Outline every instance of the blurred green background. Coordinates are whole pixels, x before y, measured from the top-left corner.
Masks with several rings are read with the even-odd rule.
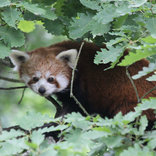
[[[3,129],[5,127],[16,125],[16,121],[23,116],[23,114],[29,111],[33,111],[38,112],[49,114],[50,116],[54,116],[55,112],[55,107],[49,102],[44,98],[34,93],[28,88],[24,91],[24,96],[20,104],[19,103],[22,96],[23,90],[24,89],[12,90],[0,90],[0,121],[2,125]],[[37,26],[37,28],[32,32],[28,34],[26,34],[26,42],[24,46],[19,50],[28,51],[41,47],[46,47],[50,45],[67,39],[66,37],[62,36],[54,36],[45,31],[45,29],[41,26]],[[18,79],[18,75],[11,69],[6,67],[7,66],[0,65],[0,75],[6,77]],[[11,87],[22,86],[25,84],[19,83],[14,83],[6,81],[0,79],[0,87]]]

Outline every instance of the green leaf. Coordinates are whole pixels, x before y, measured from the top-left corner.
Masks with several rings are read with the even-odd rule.
[[[154,131],[148,131],[144,136],[145,139],[149,140],[148,144],[146,145],[149,147],[153,149],[155,149],[156,147],[156,136],[155,138],[156,134],[156,130],[152,130]]]
[[[4,141],[14,138],[25,135],[25,133],[19,130],[10,129],[12,130],[8,131],[2,131],[2,134],[0,136],[0,141]]]
[[[150,151],[151,150],[147,147],[145,147],[141,148],[138,144],[135,144],[134,147],[130,147],[126,150],[125,150],[119,155],[122,156],[133,156],[131,155],[136,156],[141,156],[139,155],[144,156],[154,156],[154,153],[156,152],[152,151],[154,152]]]
[[[122,136],[118,135],[119,136],[111,136],[103,139],[103,142],[106,144],[108,148],[114,148],[118,147],[122,145],[122,142],[124,138]]]
[[[156,73],[153,74],[153,75],[147,78],[146,79],[146,80],[151,81],[156,81]]]
[[[31,137],[32,144],[33,143],[34,143],[38,145],[38,146],[42,143],[44,139],[44,135],[38,131],[33,131],[30,137]]]
[[[19,155],[19,153],[21,153],[24,149],[28,149],[28,147],[25,143],[26,140],[28,139],[24,138],[14,139],[16,138],[9,140],[8,140],[5,142],[1,144],[0,153],[4,155],[2,156],[8,156],[15,155],[15,154]]]
[[[107,47],[110,47],[118,43],[122,42],[126,40],[126,38],[122,37],[116,37],[115,39],[111,40],[108,42],[106,44]]]
[[[98,10],[102,9],[100,5],[100,1],[98,0],[94,1],[90,0],[80,0],[80,1],[84,6],[93,10]]]
[[[80,113],[71,113],[73,114],[69,114],[65,117],[67,117],[67,119],[65,119],[65,122],[71,123],[74,127],[82,129],[88,129],[90,127],[91,123],[84,118]]]
[[[54,9],[53,11],[51,7],[45,7],[44,10],[45,8],[45,13],[41,15],[41,16],[50,20],[55,20],[57,17],[54,11]]]
[[[40,152],[42,153],[38,156],[58,156],[58,152],[59,154],[60,152],[55,150],[54,147],[54,146],[52,143],[49,147],[48,145],[48,148],[47,148]]]
[[[59,125],[55,127],[55,126],[46,127],[38,130],[38,132],[40,132],[42,134],[46,132],[58,131],[62,131],[68,128],[68,125]]]
[[[54,7],[56,10],[55,11],[58,17],[59,16],[63,16],[64,14],[62,7],[63,8],[65,4],[66,2],[67,4],[67,0],[57,0],[57,3],[55,3]]]
[[[141,111],[143,110],[140,109],[136,109],[139,111],[131,112],[130,112],[123,116],[123,123],[128,123],[132,122],[138,117],[141,115]]]
[[[2,59],[6,57],[7,55],[8,57],[11,51],[10,47],[7,47],[4,43],[0,42],[0,58],[2,58]]]
[[[9,7],[11,8],[6,8],[2,13],[2,17],[5,22],[10,26],[16,28],[16,26],[17,22],[21,20],[22,19],[21,14],[22,13],[15,8],[13,8]]]
[[[90,22],[90,30],[93,35],[101,36],[107,33],[108,31],[109,33],[110,28],[110,24],[101,24],[93,20],[93,21]]]
[[[32,21],[21,20],[18,24],[18,28],[22,31],[27,33],[32,32],[35,28],[35,23]]]
[[[66,134],[64,139],[66,140],[66,144],[63,144],[66,146],[63,148],[68,149],[69,147],[74,151],[82,152],[82,150],[85,156],[87,154],[89,150],[89,146],[92,142],[91,138],[93,137],[91,136],[95,137],[88,132],[84,132],[79,129],[73,129],[69,132],[71,133]]]
[[[133,64],[133,63],[149,56],[156,54],[155,47],[153,48],[153,45],[152,48],[151,48],[147,46],[146,49],[144,46],[143,48],[145,49],[142,49],[136,50],[136,53],[130,52],[129,53],[129,54],[125,56],[121,63],[117,64],[120,66],[127,66]]]
[[[30,149],[37,150],[38,146],[37,144],[27,141],[26,142],[25,141],[26,145],[30,147]]]
[[[17,6],[23,7],[27,10],[36,15],[44,15],[46,11],[44,9],[40,8],[38,4],[34,4],[26,2],[24,2],[20,1],[20,2]]]
[[[128,17],[128,15],[125,15],[117,18],[116,19],[113,23],[113,28],[116,29],[120,28],[124,23],[125,21]]]
[[[150,109],[156,109],[156,104],[155,106],[156,102],[156,98],[154,97],[149,98],[151,99],[143,99],[141,104],[138,104],[137,108],[136,106],[135,109],[137,111],[141,110],[142,111]]]
[[[155,38],[156,38],[156,18],[151,18],[147,20],[147,22],[146,27],[151,34],[152,37]]]
[[[156,130],[152,130],[154,131],[147,131],[147,132],[144,136],[144,138],[152,139],[155,138],[156,134]]]
[[[94,130],[99,131],[103,131],[109,133],[111,133],[111,129],[108,127],[105,126],[101,127],[97,127],[93,128]]]
[[[130,3],[130,7],[139,7],[143,5],[143,4],[147,2],[147,0],[131,0]]]
[[[155,44],[156,43],[156,39],[151,36],[150,36],[140,39],[147,43]]]
[[[42,4],[38,3],[39,4],[34,4],[26,2],[21,2],[16,6],[23,7],[28,11],[34,14],[35,15],[40,16],[46,18],[50,20],[55,20],[57,17],[54,11],[51,6],[43,6]]]
[[[145,116],[141,116],[140,122],[139,133],[141,135],[143,135],[148,125],[148,121],[146,116],[144,115]]]
[[[8,6],[12,3],[8,0],[0,0],[0,8],[7,6]]]
[[[93,15],[89,13],[85,14],[83,13],[79,13],[78,16],[78,18],[74,18],[72,19],[73,21],[71,22],[71,26],[69,28],[69,36],[73,39],[81,38],[84,34],[90,31],[91,31],[93,35],[103,35],[103,34],[108,32],[110,29],[110,24],[101,24],[92,19]]]
[[[25,38],[23,33],[19,31],[12,28],[4,27],[0,27],[0,36],[2,40],[3,38],[4,43],[12,47],[19,47],[23,45],[24,45],[25,41]]]
[[[19,124],[21,128],[28,130],[30,130],[36,127],[42,126],[44,123],[52,121],[52,118],[48,117],[50,116],[39,114],[41,113],[36,113],[30,112],[21,119],[19,119],[18,124]]]
[[[63,34],[64,30],[64,25],[58,20],[50,21],[52,20],[45,20],[44,23],[45,28],[49,31],[48,32],[56,35],[60,35]]]
[[[109,5],[107,6],[101,11],[97,13],[94,17],[94,18],[98,23],[107,24],[112,21],[113,21],[114,18],[117,17],[116,12],[116,7],[113,5]]]
[[[96,14],[93,18],[94,19],[97,21],[99,22],[97,23],[108,24],[110,21],[111,23],[114,19],[114,18],[118,17],[123,16],[131,12],[131,8],[128,7],[127,2],[125,2],[121,3],[121,4],[117,6],[110,4],[104,5],[104,8]]]
[[[156,63],[150,63],[148,67],[143,67],[142,71],[139,71],[138,74],[135,75],[131,77],[134,79],[137,79],[150,73],[154,71],[155,69],[156,71]]]
[[[153,139],[148,142],[148,147],[152,148],[154,150],[156,147],[156,139],[154,135]]]
[[[97,64],[102,64],[100,63],[105,64],[111,62],[113,62],[117,60],[117,59],[121,54],[122,52],[123,54],[123,47],[118,46],[114,48],[113,45],[112,47],[108,47],[109,49],[110,50],[104,49],[100,49],[103,51],[101,52],[97,52],[97,55],[95,55],[94,63]]]

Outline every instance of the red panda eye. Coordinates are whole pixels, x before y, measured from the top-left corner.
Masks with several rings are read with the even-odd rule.
[[[37,77],[33,77],[33,81],[36,82],[40,79]]]
[[[53,82],[54,80],[54,78],[52,77],[50,77],[46,80],[49,82]]]

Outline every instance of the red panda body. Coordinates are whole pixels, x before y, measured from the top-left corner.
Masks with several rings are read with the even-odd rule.
[[[97,50],[98,52],[101,48],[92,43],[85,42],[80,55],[75,74],[74,86],[74,94],[89,114],[98,113],[103,116],[112,117],[117,113],[121,111],[124,114],[130,111],[135,107],[137,103],[137,99],[136,94],[132,85],[129,79],[126,74],[126,68],[124,67],[116,66],[115,68],[104,71],[104,69],[109,67],[109,64],[99,65],[94,64],[93,61]],[[71,100],[69,93],[70,91],[70,85],[72,74],[72,69],[67,64],[68,58],[60,56],[58,57],[62,59],[62,61],[54,59],[63,51],[67,51],[71,49],[76,49],[78,52],[81,44],[81,43],[74,42],[70,41],[65,41],[51,46],[46,48],[40,48],[28,53],[30,58],[22,63],[18,66],[18,70],[21,78],[26,72],[26,75],[33,75],[35,71],[40,71],[40,77],[42,78],[47,76],[43,76],[48,71],[56,75],[56,79],[54,75],[53,86],[55,83],[55,87],[57,87],[57,90],[53,91],[63,103],[63,108],[66,112],[79,111],[83,113],[79,107],[72,98]],[[146,81],[146,76],[134,81],[138,91],[140,98],[148,91],[156,85],[156,82],[150,82]],[[131,76],[137,74],[144,66],[148,66],[148,61],[142,60],[137,62],[130,66],[128,69]],[[151,109],[145,112],[149,120],[155,120],[155,116]],[[30,85],[34,83],[34,79],[29,79],[26,84],[31,88],[34,88]],[[156,91],[154,91],[145,97],[156,97]],[[57,76],[60,71],[64,76],[64,77]],[[12,60],[15,65],[15,61],[12,58]],[[58,90],[61,85],[62,89]],[[64,79],[67,83],[63,83]]]

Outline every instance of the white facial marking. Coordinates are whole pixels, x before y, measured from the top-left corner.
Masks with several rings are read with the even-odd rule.
[[[29,76],[25,74],[23,74],[21,78],[27,85],[28,83],[29,82],[31,78]]]
[[[46,79],[43,78],[41,79],[37,82],[31,85],[31,87],[33,90],[35,92],[39,94],[39,91],[38,91],[40,87],[46,88],[44,89],[46,90],[45,93],[41,96],[45,96],[45,97],[50,95],[54,93],[54,91],[55,93],[57,89],[55,84],[52,84],[48,83]]]
[[[61,87],[57,89],[58,92],[61,91],[67,87],[69,83],[69,80],[66,78],[67,77],[61,74],[58,74],[56,77],[56,79],[60,86]]]
[[[41,77],[41,72],[40,71],[36,71],[35,76],[37,77]]]
[[[47,71],[45,75],[46,79],[47,78],[51,75],[50,71]]]

